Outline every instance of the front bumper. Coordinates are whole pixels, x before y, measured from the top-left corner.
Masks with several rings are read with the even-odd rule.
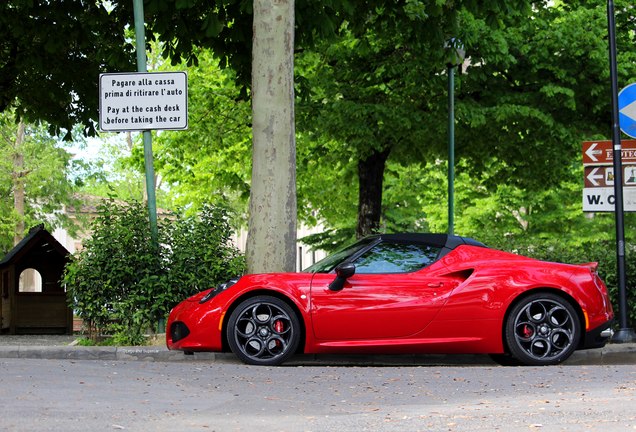
[[[186,300],[175,307],[171,312],[167,323],[166,340],[166,344],[169,350],[177,350],[195,352],[202,352],[207,351],[214,352],[218,352],[222,351],[222,331],[221,327],[223,314],[219,308],[210,308],[211,304],[209,303],[200,304],[196,302]]]

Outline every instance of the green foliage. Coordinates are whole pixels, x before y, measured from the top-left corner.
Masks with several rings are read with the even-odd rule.
[[[128,29],[134,28],[133,2],[129,0],[91,1],[77,0],[38,1],[28,0],[5,0],[0,3],[0,113],[10,106],[15,106],[20,116],[30,121],[47,120],[55,132],[66,131],[69,137],[74,124],[83,124],[85,133],[94,135],[98,104],[97,77],[99,73],[134,70],[135,48]],[[298,1],[295,5],[295,45],[302,49],[312,48],[317,42],[334,36],[346,20],[356,33],[364,32],[369,27],[386,30],[389,34],[407,32],[415,38],[433,40],[443,43],[447,32],[457,29],[456,14],[464,7],[473,11],[481,11],[491,25],[497,25],[504,15],[512,16],[527,10],[532,2],[528,0],[454,1],[436,1],[402,0],[391,2],[376,0],[361,2],[350,0]],[[174,65],[199,66],[199,48],[211,49],[220,68],[230,66],[236,73],[239,84],[245,89],[249,87],[251,66],[253,7],[252,0],[144,0],[144,18],[147,38],[162,40],[162,55]]]
[[[170,309],[185,297],[241,273],[243,269],[243,259],[234,248],[228,245],[230,231],[225,210],[218,208],[206,207],[199,217],[163,219],[160,228],[160,242],[159,251],[151,242],[147,211],[140,203],[120,204],[108,199],[98,206],[98,216],[93,223],[91,236],[66,268],[64,278],[74,310],[91,328],[104,332],[114,333],[117,341],[122,344],[138,344],[144,341],[144,333],[160,319],[165,318]]]
[[[470,1],[450,2],[405,1],[389,5],[380,4],[358,17],[349,19],[338,29],[337,36],[301,53],[295,61],[299,78],[297,113],[299,182],[314,183],[316,178],[330,189],[339,188],[337,202],[326,203],[329,207],[342,206],[339,212],[322,204],[327,199],[317,194],[318,186],[299,187],[300,214],[324,220],[329,224],[344,225],[342,216],[346,215],[350,227],[357,216],[358,234],[366,232],[369,227],[383,229],[424,226],[422,218],[415,215],[418,189],[402,189],[409,197],[386,193],[403,179],[395,174],[415,171],[408,165],[421,166],[445,156],[447,115],[447,66],[448,54],[444,47],[447,39],[454,38],[476,44],[483,43],[480,38],[471,37],[471,27],[485,33],[491,32],[499,38],[499,52],[507,53],[504,37],[505,22],[527,18],[529,2],[500,1],[483,4]],[[385,184],[383,196],[366,179],[384,177]],[[527,116],[542,116],[541,112],[527,107],[504,109],[520,111]],[[351,218],[351,210],[358,199],[358,214]],[[330,185],[324,180],[328,177],[339,179]],[[476,151],[483,157],[485,142]],[[389,158],[386,166],[379,162],[387,154]],[[358,197],[352,193],[352,185],[357,184]],[[483,139],[493,140],[494,130]],[[377,211],[382,202],[382,215]],[[481,119],[484,113],[475,113]]]
[[[600,0],[552,5],[540,1],[524,15],[503,13],[496,28],[489,20],[490,12],[458,8],[456,34],[466,47],[468,61],[456,73],[455,104],[456,115],[455,146],[456,151],[455,214],[456,233],[487,240],[512,236],[537,242],[558,236],[573,247],[594,239],[609,240],[612,236],[612,218],[607,215],[585,216],[581,206],[582,170],[580,141],[610,136],[607,30],[605,6]],[[320,220],[329,226],[334,237],[356,225],[357,161],[372,149],[392,149],[384,174],[381,231],[414,230],[446,231],[447,227],[447,85],[443,57],[432,42],[411,37],[409,31],[386,33],[373,24],[365,34],[345,28],[339,39],[303,53],[297,60],[298,72],[304,76],[299,88],[298,120],[299,214],[307,220]],[[636,74],[633,23],[628,2],[620,0],[617,9],[620,82],[628,83]],[[431,11],[421,12],[425,2],[407,2],[409,12],[417,17],[429,16]],[[505,11],[503,4],[491,4],[493,10]],[[317,243],[328,246],[331,242],[328,235]]]
[[[89,338],[83,337],[79,337],[81,338],[76,339],[78,347],[79,346],[95,346],[96,344],[94,340]]]
[[[164,221],[162,225],[162,243],[168,245],[161,248],[162,260],[167,276],[166,283],[173,292],[158,294],[153,306],[158,314],[167,311],[179,301],[184,298],[241,274],[245,271],[245,258],[231,243],[232,230],[228,211],[224,206],[206,204],[197,215],[185,217],[177,214],[173,219]]]
[[[124,23],[115,19],[116,14],[111,15],[105,6],[110,2],[98,1],[88,2],[81,0],[38,1],[28,0],[8,0],[0,2],[0,113],[13,106],[18,116],[32,123],[43,120],[48,122],[50,131],[58,133],[65,132],[69,139],[74,126],[80,123],[84,125],[86,133],[95,134],[94,121],[97,116],[98,97],[97,80],[99,73],[126,70],[132,70],[134,55],[132,43],[126,39]],[[128,22],[132,22],[132,15]]]
[[[71,206],[77,203],[74,196],[78,183],[82,178],[83,163],[74,159],[63,143],[48,134],[46,123],[26,124],[23,142],[18,142],[18,121],[13,110],[8,110],[0,114],[0,257],[13,247],[14,236],[18,222],[23,222],[26,227],[33,226],[44,223],[50,231],[58,227],[64,227],[72,232],[73,224],[62,211],[65,206]],[[15,208],[14,193],[17,181],[21,182],[25,190],[24,205],[24,215],[19,215]],[[19,157],[22,161],[21,166],[17,166],[15,160]]]
[[[122,133],[118,134],[104,134],[99,144],[99,150],[92,156],[91,165],[93,169],[86,175],[81,184],[81,192],[86,195],[97,197],[107,197],[127,202],[143,200],[145,195],[145,182],[142,134]],[[172,201],[167,191],[162,186],[161,178],[157,178],[156,194],[157,206],[161,209],[172,208]]]
[[[166,131],[158,136],[154,142],[156,150],[155,167],[169,189],[169,196],[177,206],[188,207],[190,212],[199,211],[206,202],[229,202],[235,214],[245,221],[246,207],[250,192],[251,164],[251,107],[248,99],[242,96],[240,87],[236,83],[236,76],[231,70],[222,70],[215,64],[210,51],[202,50],[198,52],[199,66],[187,68],[189,91],[189,127],[187,131]],[[141,152],[136,152],[137,160],[141,164]]]
[[[91,329],[97,328],[103,331],[110,331],[113,325],[122,324],[128,326],[131,339],[135,339],[142,335],[150,321],[159,317],[152,317],[144,310],[138,309],[139,304],[149,304],[155,291],[160,291],[158,280],[162,276],[159,258],[151,243],[149,226],[141,204],[135,203],[129,206],[120,205],[112,201],[104,201],[97,209],[99,215],[92,225],[92,235],[84,244],[84,248],[76,254],[73,261],[66,268],[64,278],[72,305],[77,314],[82,317]]]

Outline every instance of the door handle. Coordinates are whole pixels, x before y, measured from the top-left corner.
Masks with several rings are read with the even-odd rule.
[[[427,286],[431,288],[438,288],[443,286],[445,284],[442,282],[432,282],[427,284]]]

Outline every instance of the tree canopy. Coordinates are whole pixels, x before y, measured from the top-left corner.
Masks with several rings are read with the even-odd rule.
[[[609,117],[605,7],[600,0],[569,2],[492,1],[428,2],[413,0],[393,2],[355,1],[296,2],[297,93],[299,97],[299,213],[306,222],[319,220],[350,231],[355,223],[360,164],[374,154],[382,157],[389,147],[383,178],[380,229],[444,229],[443,211],[446,128],[444,41],[451,35],[463,40],[469,59],[456,78],[458,183],[467,182],[458,192],[458,227],[464,231],[526,229],[548,222],[532,220],[548,210],[580,215],[578,192],[580,140],[608,135]],[[163,41],[163,53],[176,64],[182,61],[190,64],[192,111],[191,131],[161,134],[157,139],[157,168],[183,204],[220,190],[239,204],[245,201],[249,187],[249,116],[245,97],[249,94],[248,68],[251,56],[252,2],[245,0],[210,2],[195,0],[146,0],[145,5],[147,34]],[[50,118],[54,128],[66,128],[79,119],[96,118],[96,76],[100,71],[131,70],[133,46],[125,30],[132,21],[132,5],[126,1],[97,2],[74,14],[83,1],[63,0],[54,7],[43,1],[11,0],[0,5],[0,47],[6,55],[0,61],[0,96],[4,106],[15,106],[17,115]],[[634,76],[634,16],[629,11],[629,2],[619,0],[616,7],[619,42],[619,71],[622,84]],[[83,103],[69,103],[60,111],[54,92],[65,92]],[[37,67],[46,72],[47,62],[52,68],[45,81],[28,71]],[[549,187],[572,198],[549,198]],[[48,48],[44,33],[60,36]],[[81,28],[85,40],[65,41],[66,36],[76,38]],[[222,73],[214,64],[232,67]],[[72,80],[67,70],[78,70]],[[66,109],[78,112],[70,118]],[[15,53],[31,53],[24,58]]]
[[[492,28],[485,18],[465,10],[458,14],[458,36],[466,47],[468,58],[456,79],[456,150],[459,157],[458,223],[461,232],[478,236],[487,231],[549,235],[562,229],[561,216],[585,225],[576,186],[581,183],[580,141],[609,135],[610,105],[606,13],[598,0],[565,5],[537,5],[529,16],[504,16],[500,28]],[[327,180],[321,183],[332,190],[329,197],[338,196],[338,200],[320,197],[311,180],[300,188],[303,207],[324,220],[336,220],[339,227],[353,225],[351,207],[356,201],[350,190],[357,175],[361,189],[368,183],[355,172],[371,151],[390,151],[384,178],[381,229],[400,227],[445,229],[445,197],[446,179],[446,78],[443,60],[433,46],[421,45],[424,55],[407,57],[403,53],[412,47],[398,35],[380,35],[369,29],[367,40],[343,32],[340,44],[327,44],[299,59],[299,69],[306,68],[306,86],[314,92],[299,105],[301,144],[310,146],[306,160],[300,159],[311,178],[340,178],[340,183]],[[621,82],[627,82],[634,73],[634,53],[629,10],[624,4],[618,11]],[[369,37],[400,48],[374,55],[381,45],[369,43]],[[407,137],[406,146],[395,145],[402,135]],[[405,182],[412,187],[399,189],[402,194],[394,193]],[[399,112],[390,122],[387,116]],[[567,212],[563,203],[571,203]]]
[[[220,69],[209,50],[201,50],[197,53],[198,65],[187,68],[189,85],[189,129],[185,131],[166,131],[158,135],[154,141],[156,153],[155,160],[156,168],[169,188],[176,204],[194,212],[200,210],[205,203],[223,201],[229,202],[242,220],[246,221],[246,204],[249,197],[251,170],[251,126],[249,101],[242,98],[240,85],[236,84],[236,76],[232,69]]]
[[[86,134],[94,134],[98,103],[97,78],[100,72],[134,71],[135,48],[128,29],[133,28],[133,1],[117,0],[87,2],[83,0],[8,0],[0,3],[0,113],[9,107],[16,107],[18,117],[27,121],[46,120],[54,132],[69,133],[75,124],[82,124]],[[236,72],[239,83],[249,88],[250,77],[253,13],[251,0],[144,0],[146,31],[150,43],[154,37],[163,42],[163,55],[175,65],[182,62],[197,66],[199,47],[210,48],[222,67],[229,66]],[[423,37],[435,36],[442,41],[445,26],[462,7],[483,10],[491,23],[501,20],[504,15],[529,9],[529,0],[501,0],[482,2],[474,0],[431,2],[412,0],[389,2],[377,0],[326,0],[319,2],[302,0],[295,3],[296,49],[310,48],[318,41],[333,34],[345,20],[361,31],[370,23],[368,16],[377,16],[372,25],[390,25],[397,30],[409,25]]]
[[[82,161],[73,160],[72,155],[63,143],[48,134],[46,124],[22,124],[18,127],[12,110],[0,114],[0,191],[0,256],[9,251],[14,245],[14,237],[21,239],[26,228],[46,222],[47,228],[52,229],[64,225],[72,229],[62,209],[75,203],[74,195],[87,167]]]
[[[125,36],[124,23],[113,18],[107,7],[107,2],[88,2],[81,0],[62,0],[53,2],[44,0],[9,0],[0,2],[0,113],[13,107],[17,117],[32,123],[42,120],[48,122],[51,132],[70,134],[76,125],[83,125],[85,133],[94,135],[98,101],[98,76],[100,72],[131,70],[134,57],[133,46]]]

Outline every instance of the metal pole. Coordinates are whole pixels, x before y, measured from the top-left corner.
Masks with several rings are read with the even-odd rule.
[[[636,336],[633,329],[628,328],[628,314],[626,296],[625,240],[624,233],[623,183],[622,160],[622,150],[620,134],[618,103],[618,88],[616,42],[615,28],[614,5],[612,0],[608,0],[607,6],[609,42],[612,110],[612,131],[613,153],[614,183],[616,236],[617,264],[617,276],[619,295],[619,331],[613,336],[612,341],[618,343],[624,343],[636,340]]]
[[[454,179],[455,175],[454,171],[455,161],[455,157],[454,128],[455,124],[454,103],[454,65],[449,64],[448,69],[448,154],[448,235],[454,235]]]
[[[145,171],[147,198],[147,203],[149,215],[151,233],[151,237],[154,245],[158,245],[158,234],[155,187],[155,179],[152,146],[152,135],[150,130],[143,131]],[[145,41],[144,13],[143,6],[143,0],[133,0],[136,41],[137,68],[139,72],[147,72]]]

